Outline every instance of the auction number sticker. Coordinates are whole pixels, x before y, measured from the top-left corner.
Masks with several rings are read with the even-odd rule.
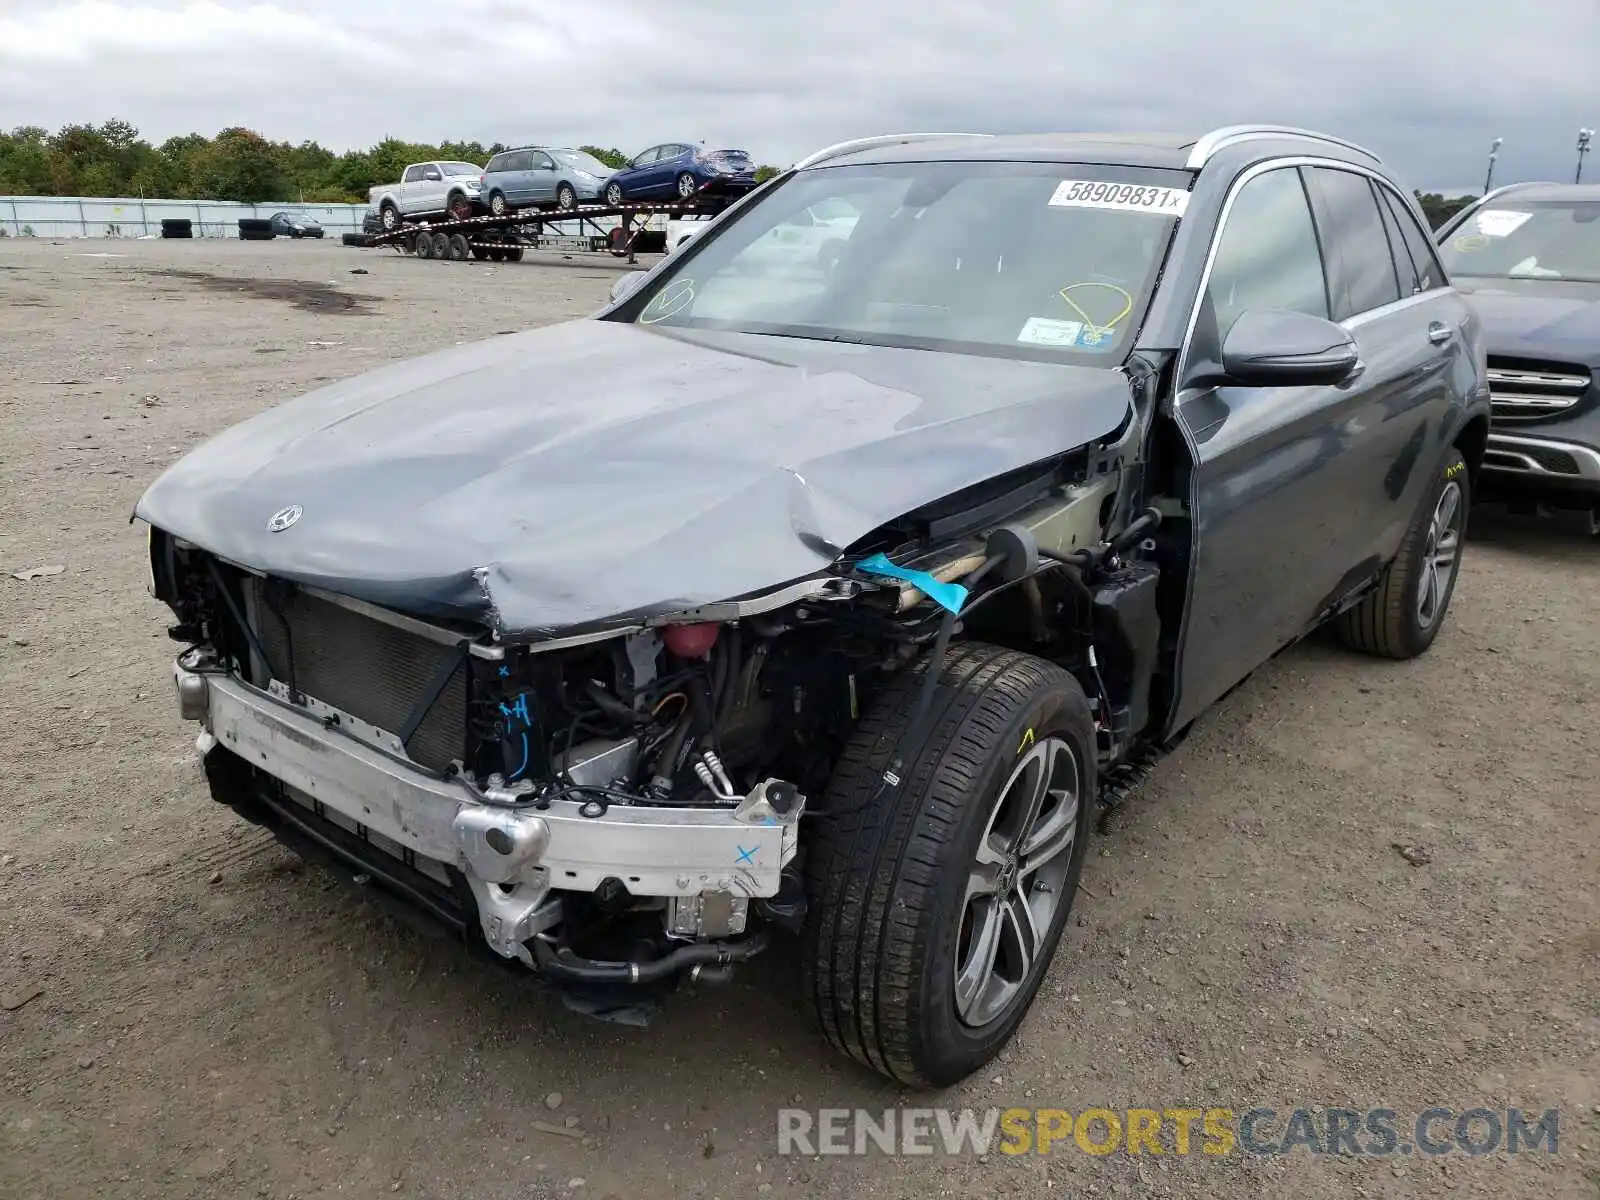
[[[1478,213],[1475,219],[1478,232],[1487,237],[1507,237],[1534,215],[1527,211],[1499,210],[1488,210]]]
[[[1180,188],[1126,184],[1102,181],[1064,180],[1056,188],[1049,201],[1050,206],[1065,207],[1079,207],[1151,213],[1180,218],[1186,209],[1189,193]]]

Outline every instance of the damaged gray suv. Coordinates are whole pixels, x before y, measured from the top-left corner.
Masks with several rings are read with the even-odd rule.
[[[1199,137],[890,135],[822,150],[731,207],[650,272],[624,275],[595,316],[447,350],[326,387],[230,429],[173,465],[142,497],[154,594],[175,612],[176,690],[217,801],[555,986],[575,1008],[638,1021],[670,990],[716,983],[774,944],[801,958],[804,994],[829,1041],[867,1067],[911,1086],[948,1085],[981,1067],[1012,1037],[1035,997],[1073,906],[1096,805],[1114,802],[1217,700],[1283,647],[1326,624],[1354,648],[1402,660],[1428,650],[1450,603],[1490,413],[1479,321],[1439,269],[1414,204],[1370,153],[1335,138],[1281,127],[1233,127]]]

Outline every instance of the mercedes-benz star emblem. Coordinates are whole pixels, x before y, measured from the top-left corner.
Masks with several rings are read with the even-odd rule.
[[[268,531],[276,533],[287,529],[295,524],[300,518],[303,511],[302,506],[295,504],[284,508],[273,514],[267,524]]]

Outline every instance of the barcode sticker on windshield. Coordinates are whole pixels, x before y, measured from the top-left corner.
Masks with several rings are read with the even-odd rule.
[[[1056,188],[1049,201],[1050,206],[1096,208],[1123,211],[1145,212],[1166,216],[1181,217],[1186,208],[1189,192],[1177,188],[1127,184],[1101,181],[1063,180]]]
[[[1485,210],[1476,216],[1477,229],[1481,234],[1491,237],[1504,237],[1510,234],[1531,218],[1532,212],[1505,210]]]

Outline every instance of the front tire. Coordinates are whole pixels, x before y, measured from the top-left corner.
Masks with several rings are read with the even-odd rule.
[[[575,190],[570,184],[564,182],[558,186],[556,194],[556,208],[561,211],[571,211],[576,209],[578,201]]]
[[[1415,658],[1428,651],[1442,626],[1457,578],[1471,500],[1470,472],[1462,453],[1453,449],[1439,468],[1415,521],[1405,536],[1396,558],[1388,565],[1376,589],[1338,619],[1338,633],[1345,646],[1374,655],[1400,660]]]
[[[868,1068],[908,1086],[941,1087],[956,1083],[990,1062],[1012,1036],[1033,1001],[1070,913],[1083,861],[1095,791],[1094,741],[1088,703],[1076,680],[1063,669],[1035,657],[985,644],[968,643],[950,648],[934,695],[926,738],[907,748],[900,786],[885,789],[881,780],[911,719],[926,668],[907,672],[878,697],[841,755],[822,807],[815,815],[807,865],[810,901],[804,960],[807,988],[823,1031],[832,1045]]]

